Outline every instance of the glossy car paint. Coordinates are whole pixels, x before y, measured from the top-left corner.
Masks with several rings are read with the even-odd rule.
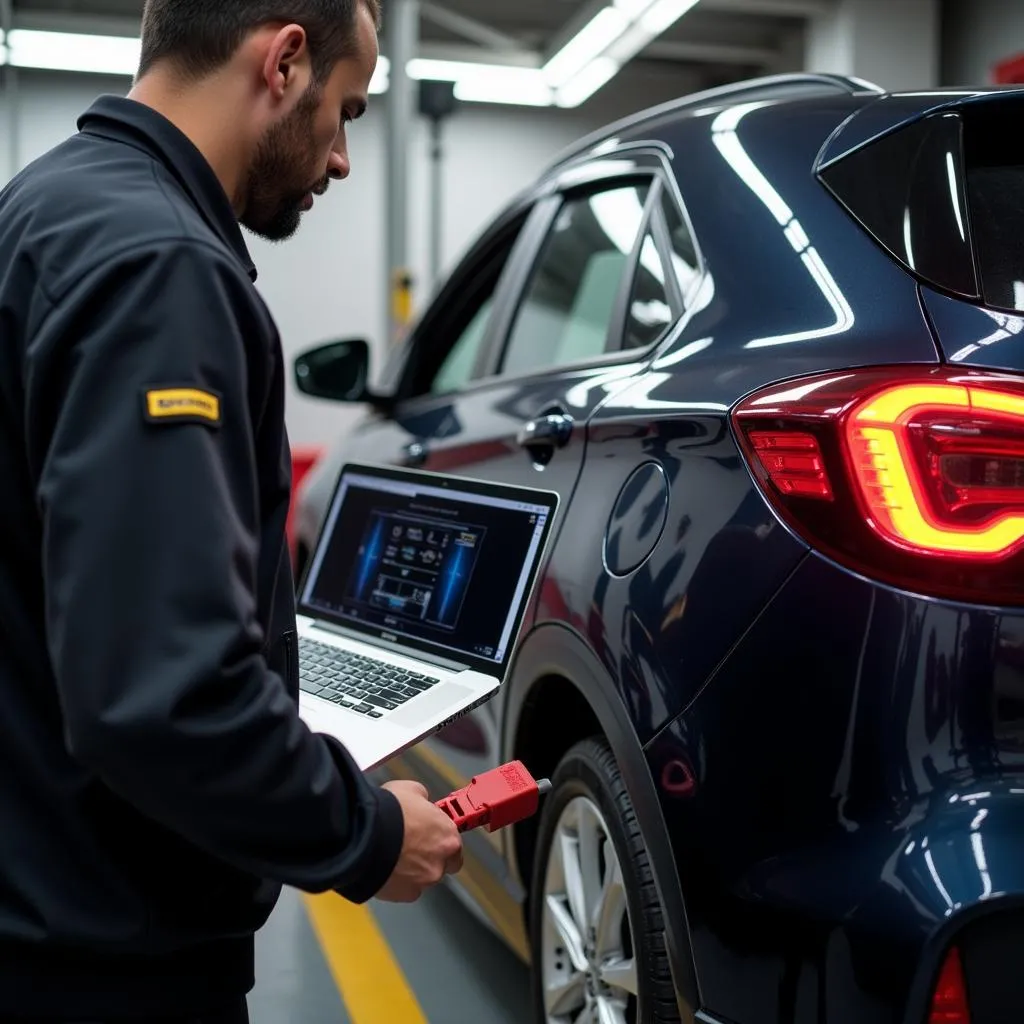
[[[372,415],[314,473],[303,493],[299,534],[311,546],[341,460],[377,459],[552,487],[563,495],[560,517],[511,678],[490,706],[413,751],[396,770],[413,772],[438,791],[504,759],[521,756],[537,774],[550,771],[573,741],[600,729],[617,755],[645,837],[659,891],[682,1017],[750,1024],[885,1024],[922,1019],[949,936],[989,909],[1006,915],[1024,899],[1024,617],[1002,611],[933,601],[863,580],[823,559],[780,523],[754,484],[734,440],[728,414],[739,400],[770,382],[871,364],[936,364],[973,344],[964,361],[1020,369],[1018,327],[920,286],[854,223],[812,173],[817,163],[941,102],[933,95],[885,98],[851,84],[802,79],[711,94],[618,125],[585,142],[517,203],[541,202],[561,177],[643,151],[664,154],[701,249],[702,266],[685,314],[656,350],[531,378],[485,377],[457,395],[411,402],[388,416]],[[524,956],[528,955],[521,905],[530,880],[532,823],[513,832],[468,836],[463,884],[473,906]],[[572,419],[571,437],[541,471],[516,441],[523,423],[552,410]]]
[[[942,294],[931,288],[921,288],[925,309],[933,324],[937,338],[947,361],[955,365],[982,367],[995,370],[1019,371],[1024,369],[1024,317],[971,304],[960,299]]]
[[[662,800],[677,856],[703,998],[726,1020],[879,1024],[924,1017],[908,998],[918,971],[930,976],[948,937],[971,909],[1017,905],[1024,890],[1024,864],[1019,855],[1024,815],[1024,682],[1020,658],[1021,617],[921,600],[863,582],[812,555],[805,560],[692,706],[653,742],[646,753],[654,779],[669,779],[680,763],[692,771],[692,786],[675,796],[662,786]]]

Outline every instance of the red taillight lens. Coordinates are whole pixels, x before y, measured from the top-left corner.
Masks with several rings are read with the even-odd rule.
[[[865,574],[913,589],[961,598],[1021,602],[1024,592],[1024,379],[998,374],[925,367],[855,371],[791,382],[752,396],[740,405],[733,416],[742,447],[759,481],[782,516],[814,546]]]
[[[965,982],[960,955],[957,948],[953,947],[947,955],[934,990],[929,1017],[928,1024],[970,1024],[970,1016]]]
[[[812,435],[793,432],[772,432],[754,431],[750,435],[750,440],[761,464],[777,488],[785,495],[831,499],[832,493],[817,439]]]

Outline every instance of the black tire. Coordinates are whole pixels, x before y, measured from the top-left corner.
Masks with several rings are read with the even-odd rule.
[[[627,1024],[680,1024],[665,942],[662,909],[656,892],[645,847],[628,793],[614,757],[603,738],[590,738],[574,746],[559,763],[552,779],[552,790],[545,800],[539,827],[530,896],[530,923],[533,999],[536,1024],[548,1024],[544,987],[545,966],[544,936],[545,888],[552,849],[563,814],[571,815],[576,807],[587,808],[575,798],[583,797],[600,811],[603,826],[620,865],[627,913],[622,946],[635,960],[637,995],[626,1002],[625,1017]],[[557,968],[572,961],[566,953],[564,961],[553,952],[548,959]],[[602,874],[608,861],[600,859]],[[562,946],[555,940],[548,945]],[[549,1018],[561,1022],[561,1017]]]

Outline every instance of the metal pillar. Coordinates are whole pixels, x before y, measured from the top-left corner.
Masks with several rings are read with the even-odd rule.
[[[411,317],[412,291],[413,284],[409,250],[409,155],[414,120],[415,100],[414,85],[407,73],[407,65],[417,54],[419,38],[419,0],[390,0],[388,6],[386,36],[390,61],[390,79],[387,97],[387,144],[386,151],[388,184],[386,206],[389,297],[388,308],[389,340],[393,343],[400,339]]]
[[[442,118],[434,118],[430,120],[431,142],[431,211],[430,263],[429,272],[430,286],[432,290],[436,288],[439,281],[443,260],[443,196],[444,190],[443,171]]]
[[[0,28],[4,60],[0,72],[0,92],[3,98],[3,107],[6,123],[7,155],[8,161],[6,179],[13,178],[20,169],[20,140],[18,77],[17,69],[7,63],[9,33],[13,25],[13,0],[0,0]]]

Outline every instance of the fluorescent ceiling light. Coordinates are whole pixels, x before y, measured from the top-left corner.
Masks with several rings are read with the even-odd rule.
[[[629,19],[634,20],[646,11],[657,0],[614,0],[612,5]]]
[[[654,4],[645,4],[643,13],[609,48],[606,55],[624,64],[631,60],[677,21],[696,4],[699,0],[654,0]]]
[[[455,83],[455,97],[460,101],[471,102],[546,107],[552,105],[552,92],[542,80],[536,80],[526,87],[498,79],[491,80],[476,78],[468,78]]]
[[[539,69],[513,65],[486,64],[469,62],[416,59],[409,63],[407,70],[410,77],[417,80],[430,79],[455,83],[455,96],[462,101],[535,106],[550,106],[553,101],[553,95]]]
[[[22,29],[12,29],[7,37],[4,61],[15,67],[130,76],[134,76],[138,69],[141,47],[140,39],[131,37],[92,35]]]
[[[662,34],[695,6],[698,0],[657,0],[641,18],[640,23],[644,30],[648,32],[652,40]]]
[[[557,91],[557,102],[560,107],[567,108],[577,107],[599,90],[619,72],[621,65],[618,61],[610,57],[602,57],[593,61],[580,73],[567,84]]]
[[[519,86],[532,89],[538,81],[543,81],[539,69],[514,65],[505,65],[468,62],[435,60],[419,58],[409,62],[407,70],[410,77],[417,80],[426,79],[455,82],[475,81],[480,82],[500,82],[510,87]]]
[[[604,7],[557,53],[545,64],[543,71],[546,79],[555,88],[562,86],[601,56],[629,25],[629,20],[622,11],[614,7]]]
[[[626,63],[675,23],[696,4],[699,0],[611,0],[586,25],[547,62],[543,69],[544,76],[557,90],[556,102],[563,107],[577,107],[610,81]]]

